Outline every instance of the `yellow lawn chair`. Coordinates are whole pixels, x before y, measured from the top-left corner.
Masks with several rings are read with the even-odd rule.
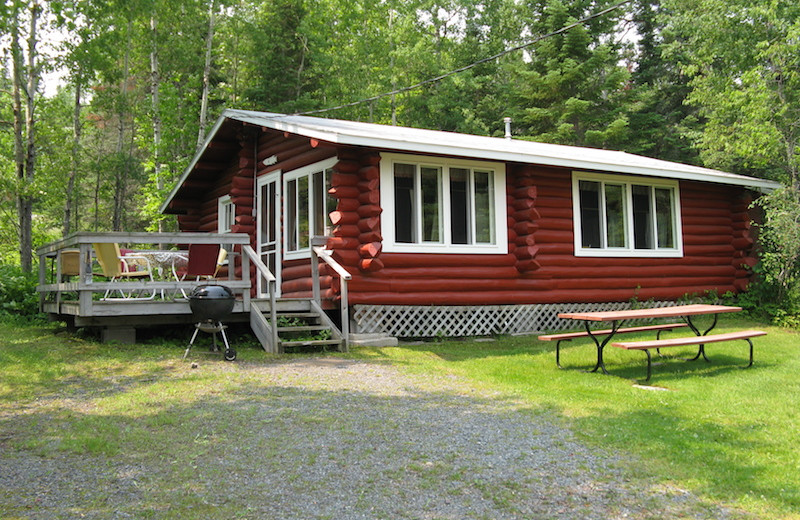
[[[132,255],[122,255],[118,243],[94,243],[93,245],[96,257],[105,277],[109,278],[111,282],[125,280],[149,278],[150,282],[154,281],[149,260],[146,256]],[[150,295],[145,297],[138,296],[141,290],[136,289],[134,297],[134,290],[127,294],[120,289],[116,289],[121,294],[121,298],[108,298],[112,290],[108,289],[105,294],[103,300],[121,299],[126,300],[152,300],[156,294],[155,288]],[[142,260],[146,266],[146,270],[135,270]],[[136,261],[135,265],[132,261]]]

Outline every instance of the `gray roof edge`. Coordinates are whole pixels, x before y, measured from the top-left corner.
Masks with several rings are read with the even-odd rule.
[[[160,209],[163,214],[227,118],[343,145],[376,147],[402,151],[466,157],[477,159],[534,164],[685,180],[740,186],[761,191],[770,191],[782,187],[778,182],[700,167],[667,161],[616,151],[567,146],[445,132],[312,117],[233,109],[225,109],[220,116]],[[581,152],[570,155],[519,150],[537,145],[551,152],[566,151]],[[445,142],[459,136],[471,142],[472,146],[450,144]],[[444,140],[408,138],[415,133],[431,138],[437,135],[449,138]],[[595,155],[587,160],[574,155]],[[371,133],[366,130],[382,130],[382,133]],[[630,158],[629,163],[618,159]],[[395,135],[385,135],[390,131]]]
[[[546,144],[547,148],[590,152],[596,155],[609,155],[607,159],[584,160],[579,158],[519,151],[499,150],[487,145],[479,148],[437,144],[434,140],[418,141],[380,136],[367,136],[350,132],[325,130],[313,127],[311,121],[305,124],[297,119],[319,120],[330,124],[324,126],[333,126],[338,120],[241,110],[226,110],[232,118],[339,144],[358,146],[384,147],[404,151],[460,156],[470,158],[589,169],[603,171],[732,185],[768,190],[776,189],[783,186],[778,182],[702,167],[651,158],[625,152],[560,145]],[[502,145],[506,148],[516,145],[546,145],[534,142],[481,136],[465,135],[463,137],[491,140],[491,145]],[[342,121],[342,128],[354,125],[370,128],[405,129],[400,127],[350,121]],[[616,161],[610,156],[625,157],[652,163],[652,165],[631,165]],[[421,129],[406,129],[411,131],[433,135],[437,133],[450,137],[460,135],[455,133]]]
[[[229,118],[226,114],[230,111],[226,108],[209,131],[202,145],[200,146],[171,191],[159,209],[159,214],[164,214],[168,206],[179,190],[182,185],[188,177],[193,169],[199,161],[203,154],[225,120]]]

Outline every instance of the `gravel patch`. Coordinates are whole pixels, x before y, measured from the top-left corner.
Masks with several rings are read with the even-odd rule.
[[[170,371],[169,377],[188,377],[203,370],[219,372],[220,378],[242,380],[235,390],[205,395],[186,407],[204,414],[186,438],[178,439],[183,450],[153,444],[147,451],[127,453],[113,457],[62,454],[43,456],[15,447],[15,421],[29,421],[30,411],[0,418],[0,518],[113,518],[385,519],[560,519],[741,518],[735,512],[702,502],[687,492],[649,481],[633,480],[626,467],[637,462],[619,454],[599,452],[582,445],[555,416],[470,387],[454,377],[414,377],[385,364],[318,357],[271,364],[201,363],[196,372],[188,368]],[[70,406],[85,406],[70,396],[63,396]],[[180,418],[186,409],[166,411]]]

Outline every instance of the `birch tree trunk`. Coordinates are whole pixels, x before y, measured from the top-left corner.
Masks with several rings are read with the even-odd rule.
[[[30,272],[32,267],[32,219],[33,197],[32,183],[35,177],[36,152],[35,141],[35,99],[38,86],[37,41],[37,25],[41,7],[36,1],[28,5],[29,15],[29,29],[27,43],[27,61],[23,64],[19,30],[20,20],[16,5],[12,17],[11,51],[12,55],[13,108],[15,136],[15,169],[17,176],[17,197],[19,253],[21,268],[26,272]]]
[[[125,156],[125,120],[128,115],[127,96],[130,70],[130,50],[132,43],[133,22],[129,21],[127,26],[126,45],[123,66],[123,74],[120,83],[120,96],[118,112],[118,134],[116,152],[118,160],[115,178],[114,203],[114,210],[112,220],[112,231],[122,231],[123,212],[126,194],[127,175],[130,161]]]
[[[210,77],[212,58],[213,41],[215,26],[215,0],[211,0],[209,10],[209,21],[208,30],[206,38],[206,47],[201,105],[198,139],[197,143],[198,149],[202,144],[205,137],[208,113],[208,102],[210,86]]]
[[[75,191],[75,185],[79,172],[80,162],[82,127],[81,121],[82,101],[82,79],[79,73],[75,84],[75,94],[73,112],[73,136],[71,165],[65,197],[63,224],[62,228],[64,237],[68,236],[71,232],[73,200]]]
[[[153,174],[155,178],[157,189],[159,193],[163,190],[163,180],[161,174],[161,162],[162,121],[160,113],[160,104],[159,93],[160,83],[159,64],[158,41],[157,19],[155,9],[150,18],[151,40],[150,65],[151,99],[152,109],[153,141]],[[163,231],[163,222],[159,219],[157,224],[159,233]]]

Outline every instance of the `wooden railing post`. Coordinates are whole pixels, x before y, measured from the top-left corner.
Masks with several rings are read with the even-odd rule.
[[[248,261],[248,274],[249,272],[249,261],[252,261],[256,268],[257,277],[264,277],[267,281],[270,299],[270,320],[272,348],[277,349],[279,344],[278,340],[276,284],[276,278],[266,265],[263,262],[253,248],[247,244],[242,247],[243,269],[246,261]]]
[[[39,281],[39,285],[44,285],[47,283],[46,276],[46,270],[47,256],[44,254],[39,254],[39,267],[38,271]],[[39,308],[40,312],[44,310],[44,306],[46,295],[44,292],[39,292]],[[56,294],[56,302],[60,297],[60,292]],[[59,277],[60,275],[60,264],[59,266]]]
[[[313,259],[320,258],[327,263],[340,278],[341,282],[340,287],[340,292],[341,300],[340,304],[341,316],[341,330],[344,342],[345,351],[349,350],[349,308],[348,281],[352,278],[351,274],[326,251],[322,245],[314,246],[312,242],[312,259]],[[319,291],[319,281],[315,278],[314,283],[315,288]],[[312,273],[319,270],[314,267],[312,260]]]
[[[326,237],[318,236],[311,237],[311,263],[312,285],[312,289],[313,299],[321,306],[321,293],[319,271],[319,259],[316,250],[317,247],[324,247],[327,241]]]

